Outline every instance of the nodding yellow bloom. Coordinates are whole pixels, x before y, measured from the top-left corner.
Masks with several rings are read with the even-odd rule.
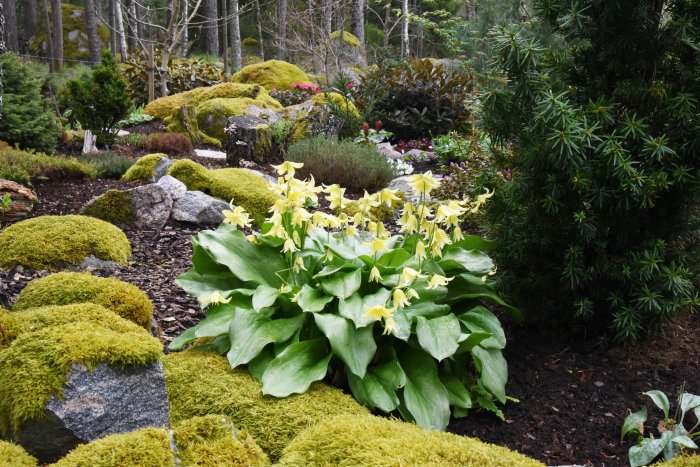
[[[290,203],[288,199],[284,198],[278,198],[275,202],[270,209],[271,212],[276,213],[284,213],[290,205]]]
[[[385,319],[385,325],[384,330],[382,334],[387,335],[397,328],[397,326],[395,320],[391,317]]]
[[[405,294],[401,288],[395,288],[392,295],[393,304],[395,308],[402,308],[410,306],[410,302]]]
[[[418,228],[418,219],[413,215],[409,215],[399,221],[399,225],[401,225],[400,231],[405,233],[410,234],[417,232]]]
[[[452,241],[444,230],[439,228],[435,230],[432,238],[431,247],[433,255],[438,257],[442,257],[442,249],[447,245],[452,243]]]
[[[371,208],[380,206],[380,203],[376,199],[375,195],[370,195],[365,189],[364,195],[362,198],[358,199],[357,203],[360,211],[366,215],[370,212]]]
[[[332,250],[328,249],[327,249],[325,254],[322,258],[322,262],[327,263],[329,263],[333,261],[334,257]]]
[[[404,267],[401,272],[399,281],[398,286],[400,288],[408,287],[414,280],[418,278],[422,278],[427,277],[418,271],[412,268],[408,267]]]
[[[301,270],[307,271],[307,267],[306,269],[302,256],[297,256],[294,262],[293,270],[296,274],[297,273]]]
[[[486,275],[482,276],[481,280],[484,284],[486,282],[489,276],[491,276],[495,275],[497,271],[497,267],[494,267],[494,269],[488,272]]]
[[[301,291],[298,292],[289,300],[293,303],[297,303],[299,298],[300,294]]]
[[[379,322],[382,318],[387,319],[392,319],[392,315],[395,311],[395,308],[387,308],[383,305],[376,305],[371,307],[365,306],[365,312],[362,318],[369,318]]]
[[[249,242],[257,245],[261,244],[261,242],[259,238],[256,235],[252,234],[251,235],[247,235],[246,237]]]
[[[223,210],[224,218],[223,222],[231,224],[237,227],[251,227],[249,215],[242,206],[234,206],[232,200],[229,204],[231,210]]]
[[[284,228],[281,224],[274,224],[268,232],[263,235],[267,236],[276,237],[282,239],[288,238],[288,234]]]
[[[418,293],[417,293],[415,289],[411,288],[407,288],[406,291],[406,295],[409,300],[416,299],[420,298]]]
[[[416,215],[425,219],[428,218],[433,217],[433,215],[432,211],[430,207],[424,204],[421,204],[416,207]]]
[[[280,293],[284,294],[288,293],[292,291],[292,287],[289,285],[285,283],[279,288]]]
[[[428,285],[427,289],[437,289],[435,288],[446,286],[450,281],[454,279],[454,277],[449,279],[443,276],[437,274],[433,274],[428,281]]]
[[[298,247],[302,247],[302,240],[299,235],[297,231],[294,231],[292,237],[292,239],[294,242]]]
[[[292,226],[296,227],[300,226],[311,218],[311,214],[305,209],[300,207],[296,207],[292,214]]]
[[[401,213],[403,218],[404,217],[409,216],[414,214],[415,212],[415,207],[413,203],[407,202],[409,203],[404,203],[404,205]]]
[[[431,171],[427,171],[429,172],[409,176],[406,180],[413,190],[418,194],[428,196],[433,189],[439,186],[440,180],[434,177]]]
[[[283,253],[299,251],[295,244],[293,239],[289,238],[284,242],[284,243],[282,251]]]
[[[349,222],[350,220],[346,213],[342,212],[344,213],[340,213],[337,217],[337,220],[341,227],[342,226],[346,226]]]
[[[363,225],[364,219],[362,213],[358,212],[353,217],[353,223],[356,225]]]
[[[495,190],[489,192],[487,188],[485,193],[477,196],[474,204],[471,210],[470,209],[470,213],[478,213],[479,209],[487,202],[487,200],[493,196],[495,192]]]
[[[465,238],[462,231],[458,224],[454,229],[453,228],[452,234],[454,241],[459,241]]]
[[[369,277],[369,281],[372,282],[378,282],[382,280],[381,274],[380,273],[376,266],[371,269],[371,271]]]
[[[330,204],[329,209],[340,209],[350,201],[343,196],[346,190],[345,188],[341,188],[338,184],[335,184],[325,187],[325,191],[329,196],[326,197],[326,199]]]
[[[378,200],[380,204],[384,204],[390,209],[394,201],[399,201],[400,199],[395,193],[397,192],[388,188],[383,188],[377,195]]]
[[[419,240],[416,244],[416,250],[415,255],[418,260],[422,260],[426,258],[427,257],[425,244],[421,241]]]
[[[367,246],[371,247],[371,251],[370,255],[373,255],[378,252],[382,252],[387,250],[386,239],[376,238],[369,242],[362,242]]]
[[[226,298],[222,295],[220,291],[215,291],[208,296],[204,297],[198,299],[202,306],[206,306],[216,304],[225,304],[230,302],[231,300],[230,298]]]
[[[276,166],[272,165],[276,170],[279,175],[286,176],[285,178],[289,179],[293,177],[295,173],[295,169],[301,169],[304,165],[303,163],[299,163],[288,161],[286,161],[281,164]]]

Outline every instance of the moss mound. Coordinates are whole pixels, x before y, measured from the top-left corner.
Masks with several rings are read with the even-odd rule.
[[[241,206],[246,209],[257,223],[261,224],[267,216],[269,210],[277,199],[275,195],[269,188],[269,182],[257,175],[243,169],[230,168],[228,169],[220,169],[211,171],[211,183],[210,190],[212,195],[228,202],[233,200],[233,204]]]
[[[171,420],[175,424],[196,416],[218,414],[228,417],[236,426],[249,432],[273,461],[279,458],[284,447],[302,430],[330,417],[340,414],[367,414],[367,410],[349,396],[336,389],[316,383],[307,393],[280,399],[262,395],[260,383],[243,370],[230,368],[226,358],[212,352],[186,351],[167,355],[163,360],[171,409]]]
[[[133,211],[130,194],[126,191],[113,189],[109,190],[86,206],[81,212],[82,215],[97,218],[116,225],[127,225],[131,223],[133,218]]]
[[[141,328],[137,325],[120,317],[105,307],[90,303],[83,303],[71,305],[42,307],[13,312],[0,311],[0,350],[9,347],[14,340],[23,333],[41,330],[48,327],[77,322],[88,322],[101,326],[119,333],[138,332]]]
[[[423,429],[413,424],[367,415],[341,415],[323,421],[303,432],[286,447],[279,465],[352,465],[375,466],[400,465],[455,465],[489,467],[529,467],[544,466],[539,462],[505,448],[484,443],[478,440],[436,431]]]
[[[147,428],[128,433],[111,435],[84,445],[80,445],[52,466],[59,467],[118,467],[127,466],[150,467],[170,467],[175,465],[175,459],[170,446],[170,437],[165,430],[153,428]]]
[[[337,30],[331,33],[329,37],[330,40],[333,41],[340,39],[342,33],[342,40],[345,45],[349,47],[358,48],[362,46],[358,38],[354,35],[346,31]]]
[[[247,108],[251,105],[267,109],[282,109],[282,106],[276,101],[270,98],[274,103],[245,97],[243,98],[216,98],[202,102],[196,108],[197,121],[200,129],[207,135],[222,141],[224,140],[224,130],[227,125],[229,116],[244,115]]]
[[[287,62],[276,60],[269,60],[261,63],[246,66],[231,77],[231,81],[237,83],[254,83],[263,86],[268,90],[272,89],[289,90],[292,83],[311,83],[311,80],[305,72],[296,66]]]
[[[21,447],[12,443],[7,442],[0,440],[0,467],[37,467],[38,461],[30,455]]]
[[[125,234],[117,227],[107,222],[87,216],[68,215],[66,216],[42,216],[22,221],[11,226],[0,232],[0,267],[10,269],[20,264],[27,268],[54,270],[65,265],[77,265],[86,257],[92,255],[102,260],[113,261],[126,266],[131,253],[130,244]]]
[[[14,311],[53,305],[67,305],[88,302],[103,306],[121,317],[149,330],[153,311],[153,306],[147,295],[133,285],[116,279],[93,276],[87,273],[62,272],[34,280],[20,293],[14,306]]]
[[[165,154],[157,153],[155,154],[148,154],[138,159],[127,171],[122,177],[122,180],[129,181],[151,181],[155,175],[155,168],[160,159],[168,156]]]
[[[167,174],[179,180],[186,185],[187,189],[191,191],[196,191],[209,192],[212,181],[210,171],[203,166],[190,160],[184,159],[176,161],[169,169]]]
[[[695,454],[693,455],[685,455],[677,457],[670,461],[662,462],[653,465],[657,467],[700,467],[700,455]]]
[[[0,373],[3,377],[0,381],[0,434],[6,438],[12,432],[17,432],[24,424],[42,416],[45,405],[53,392],[60,397],[65,378],[73,363],[81,364],[92,370],[100,363],[116,366],[146,365],[159,360],[162,354],[162,345],[157,339],[153,338],[144,330],[122,333],[88,322],[77,322],[47,328],[37,331],[19,335],[9,348],[0,352]]]
[[[198,417],[182,422],[174,432],[174,440],[178,450],[178,456],[185,466],[200,466],[204,467],[217,466],[226,466],[237,467],[270,465],[269,459],[251,436],[245,430],[237,431],[232,422],[220,415],[207,415],[209,416]]]
[[[169,96],[156,99],[148,104],[144,110],[145,113],[157,118],[164,119],[171,116],[174,111],[185,105],[196,106],[201,103],[216,98],[248,98],[255,99],[267,102],[277,102],[270,97],[266,90],[255,84],[244,84],[241,82],[232,82],[230,83],[223,83],[207,87],[202,87]]]
[[[53,156],[7,148],[0,150],[0,179],[10,180],[22,184],[27,184],[40,177],[61,180],[92,178],[96,177],[96,168],[75,159],[59,156]]]
[[[332,92],[330,93],[320,93],[315,95],[312,100],[315,105],[326,105],[330,102],[336,107],[354,119],[359,119],[360,115],[354,103],[339,93]]]

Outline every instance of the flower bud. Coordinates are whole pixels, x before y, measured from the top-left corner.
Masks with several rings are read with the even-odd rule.
[[[362,130],[366,138],[367,137],[369,136],[369,124],[366,122],[364,122],[362,126]]]
[[[383,124],[381,120],[376,120],[375,123],[375,131],[379,132],[381,129]]]

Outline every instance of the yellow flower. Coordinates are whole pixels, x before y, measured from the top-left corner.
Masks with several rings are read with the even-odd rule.
[[[223,210],[224,218],[223,223],[228,223],[234,225],[238,227],[251,227],[250,219],[248,214],[243,207],[239,206],[234,207],[231,200],[231,202],[229,205],[231,208],[231,210]]]
[[[369,318],[378,321],[383,318],[388,319],[392,319],[392,315],[395,311],[395,308],[387,308],[383,305],[376,305],[371,307],[365,306],[365,312],[362,318]]]
[[[465,238],[460,227],[458,226],[457,226],[453,229],[452,234],[454,241],[459,241]]]
[[[382,252],[387,250],[386,240],[378,238],[376,238],[370,242],[363,242],[365,245],[370,247],[371,251],[370,255],[373,255],[378,252]]]
[[[408,176],[406,180],[413,190],[418,194],[428,196],[433,189],[439,186],[440,182],[439,180],[433,176],[431,171],[427,171],[429,172]]]
[[[360,212],[364,213],[365,215],[369,214],[370,210],[374,207],[378,207],[380,204],[376,199],[374,195],[369,195],[369,193],[365,190],[363,198],[358,199],[357,203],[360,210]]]
[[[395,320],[391,317],[385,319],[385,325],[384,330],[382,334],[387,335],[397,328],[397,326]]]
[[[306,269],[302,256],[297,256],[294,262],[293,270],[296,274],[297,273],[301,270],[307,271],[307,267]]]
[[[416,299],[420,298],[418,293],[417,293],[415,289],[411,288],[407,288],[406,291],[406,295],[409,300]]]
[[[392,203],[401,199],[395,195],[396,191],[392,190],[388,188],[384,188],[379,192],[377,196],[380,204],[385,204],[388,208],[392,208]]]
[[[392,298],[394,307],[398,308],[402,308],[410,306],[410,302],[401,288],[397,288],[393,290]]]
[[[343,205],[350,201],[343,197],[346,189],[340,187],[337,183],[332,185],[326,186],[324,191],[330,196],[326,196],[326,200],[330,202],[330,209],[341,209]]]
[[[364,219],[363,215],[359,212],[353,216],[353,223],[356,225],[363,225]]]
[[[261,244],[261,242],[259,238],[256,235],[252,234],[251,235],[247,235],[246,237],[249,242],[257,245]]]
[[[222,295],[220,291],[215,291],[208,296],[199,298],[200,305],[204,306],[216,304],[225,304],[230,302],[231,300],[230,298],[226,298]]]
[[[409,234],[415,233],[418,229],[418,219],[413,215],[409,215],[399,220],[399,224],[401,227],[400,231]]]
[[[431,247],[433,255],[438,257],[442,256],[442,250],[445,245],[453,243],[444,230],[437,228],[434,233],[431,244]]]
[[[487,200],[493,196],[495,192],[495,190],[489,192],[487,188],[485,193],[477,196],[476,201],[470,211],[472,213],[478,213],[479,210],[481,206],[485,204]]]
[[[325,254],[322,258],[322,261],[325,263],[329,263],[333,261],[334,257],[332,250],[328,249],[327,249]]]
[[[416,242],[416,251],[415,255],[418,260],[422,260],[426,258],[427,257],[426,252],[425,244],[421,241]]]
[[[410,285],[414,280],[418,278],[422,278],[427,277],[419,272],[412,268],[408,267],[404,267],[401,272],[398,287],[402,288]]]
[[[292,291],[292,287],[291,286],[287,284],[283,284],[279,289],[280,293],[284,294],[288,293]]]
[[[300,207],[294,209],[292,216],[292,226],[297,227],[303,225],[303,223],[307,221],[311,218],[311,214],[305,209]]]
[[[284,253],[297,251],[298,249],[295,244],[293,239],[289,238],[284,242],[284,243],[282,251]]]
[[[297,163],[289,161],[286,161],[281,164],[276,166],[272,165],[276,170],[279,175],[286,175],[286,179],[291,179],[295,173],[295,169],[299,169],[303,167],[304,163]]]
[[[348,225],[346,229],[346,234],[349,236],[354,237],[358,235],[358,231],[356,227],[353,225]]]
[[[382,280],[381,274],[380,273],[376,266],[371,269],[369,280],[371,282],[378,282]]]
[[[428,281],[428,285],[427,289],[435,289],[439,287],[443,287],[447,285],[450,281],[455,278],[449,278],[449,279],[444,276],[439,275],[435,273]]]

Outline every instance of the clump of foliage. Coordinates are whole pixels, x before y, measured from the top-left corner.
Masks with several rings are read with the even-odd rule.
[[[280,89],[274,88],[270,89],[270,96],[275,99],[281,104],[286,107],[302,103],[308,100],[321,91],[320,87],[309,83],[291,83],[288,89]]]
[[[178,279],[179,285],[205,305],[213,305],[204,320],[177,338],[170,346],[176,350],[200,337],[217,337],[210,347],[226,354],[231,367],[246,365],[253,376],[261,380],[263,394],[281,397],[307,392],[312,383],[328,376],[337,384],[348,386],[356,399],[371,408],[391,412],[398,409],[404,418],[425,427],[444,430],[451,416],[466,416],[469,409],[482,407],[503,416],[493,400],[506,403],[507,366],[501,352],[506,339],[497,317],[482,304],[482,300],[498,305],[519,319],[519,312],[501,300],[487,281],[495,271],[493,262],[482,250],[491,247],[483,238],[463,235],[458,225],[467,213],[477,211],[486,200],[468,204],[455,201],[437,206],[434,213],[425,201],[438,182],[430,173],[411,176],[408,181],[420,196],[419,204],[405,203],[400,224],[405,236],[390,236],[381,222],[369,222],[370,208],[399,199],[393,191],[386,189],[358,200],[359,212],[352,218],[307,211],[304,206],[317,203],[320,191],[324,192],[332,210],[350,202],[338,184],[319,190],[312,181],[302,181],[293,177],[302,164],[285,162],[276,168],[283,180],[272,188],[282,199],[274,205],[260,232],[247,236],[237,228],[250,226],[248,213],[239,207],[225,212],[226,220],[216,231],[201,232],[193,242],[196,266]]]
[[[428,134],[441,135],[465,125],[470,114],[466,103],[474,89],[474,80],[470,75],[451,70],[447,70],[441,65],[435,65],[428,59],[418,60],[409,58],[406,62],[395,66],[371,68],[363,77],[354,94],[355,100],[369,121],[382,120],[386,128],[398,138],[410,139],[423,137]]]
[[[94,167],[97,178],[120,179],[129,169],[133,163],[131,159],[120,153],[113,151],[99,151],[101,152],[82,155],[80,159],[84,162]]]
[[[48,102],[41,94],[42,80],[34,75],[18,56],[8,53],[0,55],[0,67],[3,71],[3,114],[0,120],[0,138],[11,145],[17,145],[25,149],[35,149],[40,151],[51,152],[55,149],[60,132],[58,121]]]
[[[318,137],[297,142],[289,146],[286,156],[287,161],[304,163],[302,175],[313,175],[316,180],[325,184],[339,184],[345,187],[357,190],[374,190],[386,187],[395,175],[393,168],[384,155],[378,153],[375,148],[356,144],[349,141],[340,141]]]
[[[119,73],[115,59],[109,51],[104,51],[102,55],[101,64],[95,67],[91,74],[84,75],[77,79],[69,81],[62,93],[62,97],[66,106],[71,109],[76,120],[85,128],[90,130],[97,136],[99,144],[113,143],[116,126],[121,120],[129,115],[129,111],[132,106],[132,101],[127,92],[127,83],[123,76]]]
[[[46,178],[58,180],[93,178],[96,176],[96,169],[92,166],[73,158],[54,156],[12,149],[0,150],[0,178],[9,180],[26,185],[38,178]]]
[[[116,124],[120,128],[126,128],[150,122],[154,120],[154,117],[144,112],[144,106],[142,105],[132,109],[127,118],[121,120]]]
[[[147,151],[157,153],[164,153],[168,155],[172,155],[187,156],[192,154],[194,149],[188,137],[181,133],[154,133],[147,136],[144,141],[143,146]]]
[[[695,78],[700,72],[700,50],[694,45],[700,38],[700,22],[695,2],[676,0],[663,3],[627,1],[535,1],[536,20],[528,24],[498,27],[492,36],[498,72],[508,78],[484,96],[484,123],[497,140],[514,142],[517,155],[506,164],[514,179],[502,186],[489,214],[489,229],[500,241],[499,263],[507,273],[502,282],[513,300],[532,311],[530,316],[585,323],[593,333],[607,328],[618,341],[634,341],[694,303],[694,292],[683,248],[675,248],[672,241],[687,232],[686,213],[696,203],[700,130],[695,118],[699,110],[700,84]]]

